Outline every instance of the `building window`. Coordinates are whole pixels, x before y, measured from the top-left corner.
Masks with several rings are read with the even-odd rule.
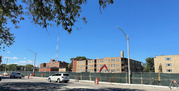
[[[105,60],[105,63],[107,63],[107,60]]]
[[[164,59],[167,61],[170,61],[172,59],[169,57]]]
[[[93,65],[92,66],[93,68]]]
[[[82,69],[80,69],[80,72],[82,72]]]
[[[111,69],[111,72],[115,72],[115,69]]]
[[[88,65],[88,67],[91,67],[91,65]]]
[[[80,68],[82,68],[82,65],[80,65]]]
[[[101,68],[103,65],[100,65]]]
[[[119,67],[119,64],[116,64],[117,67]]]
[[[91,61],[88,62],[91,63]]]
[[[115,67],[115,64],[111,64],[111,67]]]
[[[172,64],[171,63],[167,63],[166,66],[171,66]]]
[[[103,60],[100,60],[100,63],[103,63]]]
[[[93,69],[92,70],[93,72]]]
[[[117,63],[119,60],[120,59],[116,59]]]
[[[168,69],[165,71],[169,72],[172,72],[172,69]]]
[[[115,61],[115,59],[111,59],[111,62],[114,63]]]
[[[82,60],[80,63],[81,64],[83,64]]]
[[[90,69],[87,71],[90,72],[92,70]]]
[[[110,62],[110,59],[107,61]]]
[[[117,69],[117,71],[120,71],[120,69]]]

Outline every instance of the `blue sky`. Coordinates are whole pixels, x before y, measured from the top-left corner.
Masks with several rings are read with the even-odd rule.
[[[27,18],[19,24],[21,28],[17,29],[14,29],[12,24],[8,22],[8,26],[12,27],[11,32],[15,34],[15,43],[11,46],[5,48],[5,51],[1,51],[0,54],[4,57],[9,57],[8,64],[16,63],[21,65],[29,63],[33,65],[34,58],[34,54],[28,51],[27,49],[34,50],[32,51],[37,52],[37,58],[36,65],[39,65],[41,63],[46,63],[55,58],[58,32],[59,32],[59,55],[58,59],[63,61],[70,62],[70,58],[78,56],[85,56],[92,59],[98,58],[109,57],[120,57],[120,51],[124,51],[125,57],[127,57],[127,42],[126,38],[119,29],[115,28],[118,26],[124,30],[129,36],[130,54],[130,58],[145,62],[145,58],[150,57],[154,57],[157,55],[177,55],[179,51],[179,30],[178,32],[179,26],[179,0],[118,0],[114,0],[114,4],[107,6],[107,8],[100,13],[98,1],[94,0],[87,0],[87,4],[82,7],[82,11],[81,15],[86,17],[88,22],[87,24],[83,23],[81,20],[76,23],[76,26],[81,29],[78,31],[75,27],[70,35],[59,26],[60,27],[53,26],[48,28],[48,34],[46,30],[34,24]],[[3,59],[3,63],[5,63],[5,59]]]

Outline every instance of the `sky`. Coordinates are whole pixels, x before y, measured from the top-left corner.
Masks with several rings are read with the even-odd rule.
[[[22,65],[29,64],[33,64],[35,58],[35,54],[27,50],[31,50],[37,53],[36,61],[36,65],[40,65],[40,63],[46,63],[50,62],[50,59],[55,59],[58,33],[59,31],[59,42],[58,59],[66,62],[70,62],[70,58],[73,58],[77,56],[85,56],[91,59],[109,57],[120,57],[120,51],[124,51],[124,55],[127,59],[127,41],[125,35],[116,27],[119,26],[129,37],[129,42],[130,58],[143,62],[145,62],[146,57],[153,57],[161,55],[178,55],[179,50],[178,45],[179,47],[179,5],[179,0],[114,0],[114,4],[108,6],[100,13],[98,1],[94,0],[87,0],[86,4],[82,6],[82,10],[81,15],[87,17],[87,25],[81,19],[75,23],[76,27],[81,29],[74,28],[71,34],[70,34],[59,26],[52,26],[47,28],[47,31],[39,26],[32,23],[32,21],[25,16],[26,19],[19,24],[20,28],[16,29],[13,26],[10,22],[6,26],[11,27],[11,31],[15,36],[15,43],[11,46],[5,48],[5,51],[1,51],[0,53],[3,57],[3,63],[6,63],[6,57],[8,57],[8,64],[17,64]]]

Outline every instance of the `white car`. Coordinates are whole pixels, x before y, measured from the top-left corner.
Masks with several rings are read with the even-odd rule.
[[[21,80],[22,75],[21,77],[21,73],[17,72],[13,72],[10,76],[10,78],[20,78]]]
[[[48,77],[48,80],[49,82],[54,81],[59,82],[57,83],[63,82],[68,83],[69,79],[70,81],[69,74],[65,73],[57,73],[59,74],[55,74]]]

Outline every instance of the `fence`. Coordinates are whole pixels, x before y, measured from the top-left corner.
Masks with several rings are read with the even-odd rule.
[[[136,73],[131,73],[131,84],[144,84],[159,85],[168,86],[172,80],[176,80],[177,83],[179,83],[179,74],[175,73],[177,74],[172,73],[168,74],[169,73],[160,73],[160,75],[157,73],[135,72]],[[95,81],[96,77],[100,78],[99,79],[99,81],[108,82],[124,83],[128,83],[128,73],[93,73],[85,72],[79,73],[69,72],[65,72],[68,73],[71,79],[79,78],[77,79],[82,80],[88,80]],[[42,76],[43,73],[43,77],[47,77],[53,74],[58,73],[60,73],[56,71],[52,71],[50,72],[35,72],[35,76],[39,76],[38,77]],[[32,73],[31,71],[21,71],[21,74],[25,76]],[[5,71],[0,71],[0,74],[3,74],[4,72]],[[12,73],[12,71],[8,71],[7,73]]]

